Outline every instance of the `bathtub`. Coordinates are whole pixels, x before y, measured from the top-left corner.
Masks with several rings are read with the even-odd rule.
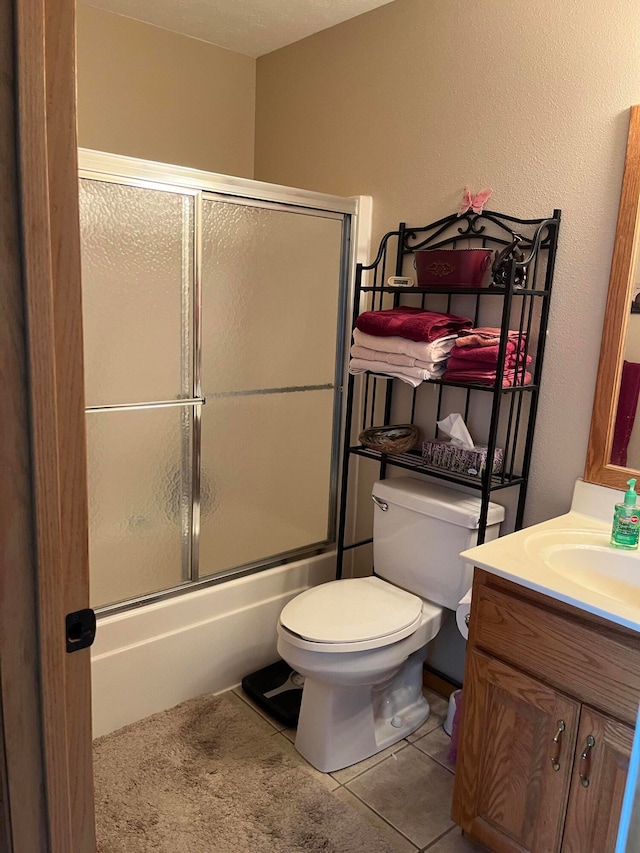
[[[281,608],[294,596],[308,588],[335,578],[335,551],[202,589],[125,612],[100,618],[92,651],[93,736],[97,737],[198,695],[222,692],[238,684],[243,676],[279,659],[276,650],[276,624]]]

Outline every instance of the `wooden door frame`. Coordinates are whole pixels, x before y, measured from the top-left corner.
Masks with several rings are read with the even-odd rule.
[[[90,650],[66,654],[65,614],[88,606],[87,512],[75,106],[75,0],[0,0],[0,23],[4,37],[0,44],[0,180],[3,192],[0,204],[0,262],[3,266],[0,293],[0,558],[2,562],[0,606],[0,690],[5,779],[3,804],[10,850],[59,853],[92,853],[95,849],[91,747]]]

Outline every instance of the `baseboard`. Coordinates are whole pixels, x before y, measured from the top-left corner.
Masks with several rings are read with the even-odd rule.
[[[423,670],[423,685],[429,689],[448,699],[451,694],[456,690],[463,686],[459,683],[449,678],[440,672],[432,668],[425,664]]]

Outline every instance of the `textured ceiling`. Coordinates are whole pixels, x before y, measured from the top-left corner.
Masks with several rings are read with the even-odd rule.
[[[212,43],[230,50],[253,57],[258,57],[387,3],[392,0],[89,0],[78,0],[83,3]]]

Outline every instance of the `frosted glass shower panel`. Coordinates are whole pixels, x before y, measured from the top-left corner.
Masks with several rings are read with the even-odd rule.
[[[209,400],[202,412],[202,485],[200,552],[200,575],[207,575],[260,560],[327,540],[331,481],[331,462],[333,392],[328,389],[302,392],[230,397]]]
[[[87,433],[91,607],[103,606],[176,586],[187,579],[191,520],[191,451],[192,407],[173,407],[112,412],[92,412],[87,415]]]
[[[194,269],[194,199],[192,195],[81,178],[79,191],[81,224],[86,405],[93,406],[191,397],[191,306]]]
[[[328,213],[313,215],[300,209],[266,207],[220,201],[205,197],[203,201],[202,328],[202,377],[204,393],[321,385],[334,382],[339,308],[343,216]]]

